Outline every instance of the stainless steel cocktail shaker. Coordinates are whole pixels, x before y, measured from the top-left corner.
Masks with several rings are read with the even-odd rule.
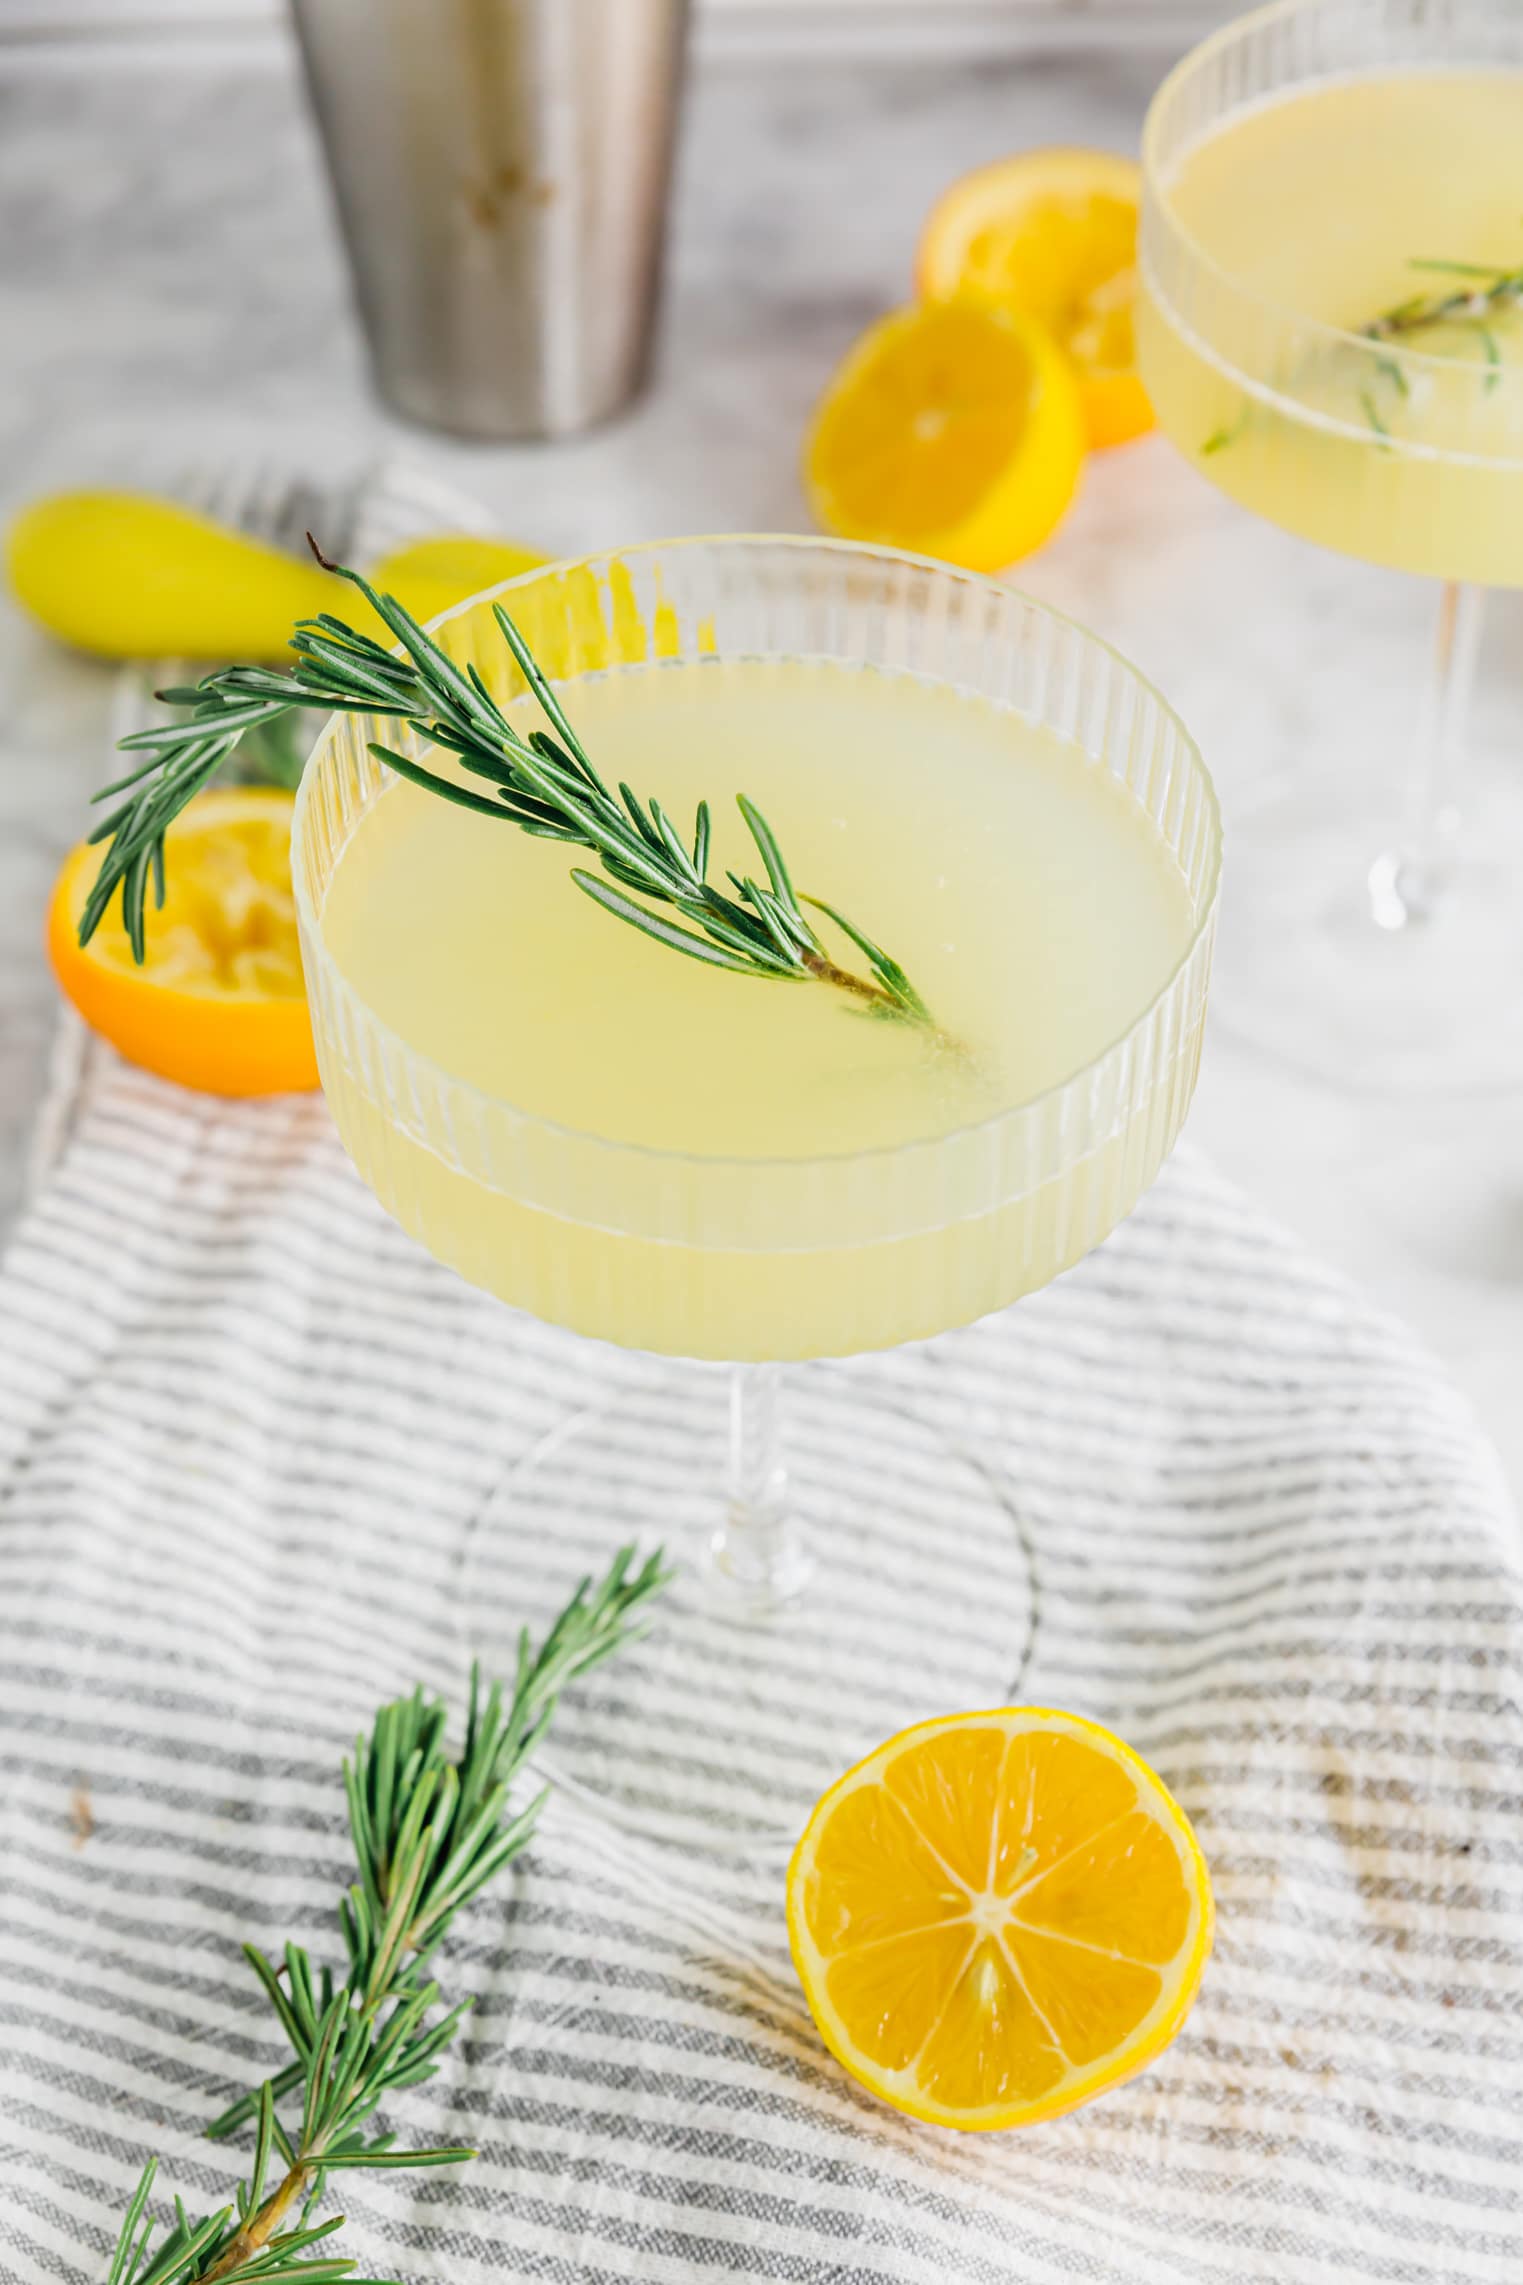
[[[573,432],[613,412],[640,388],[649,360],[658,298],[673,143],[683,71],[688,0],[292,0],[306,74],[323,140],[379,390],[395,408],[427,424],[476,438],[552,437]]]

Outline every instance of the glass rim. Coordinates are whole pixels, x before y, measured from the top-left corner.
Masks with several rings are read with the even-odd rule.
[[[492,1114],[507,1115],[550,1137],[662,1166],[723,1170],[804,1168],[888,1162],[948,1148],[997,1131],[1078,1089],[1141,1034],[1179,983],[1214,926],[1220,894],[1223,835],[1220,805],[1212,775],[1193,735],[1157,687],[1114,645],[1071,616],[1004,581],[918,553],[885,545],[805,534],[741,532],[642,541],[552,560],[474,593],[424,624],[430,634],[466,613],[539,581],[617,561],[702,549],[787,549],[907,565],[965,587],[1011,594],[1021,604],[1098,649],[1150,696],[1182,741],[1198,772],[1209,830],[1208,885],[1184,946],[1158,987],[1122,1032],[1081,1065],[1041,1091],[940,1133],[854,1150],[797,1154],[701,1153],[630,1141],[559,1121],[489,1092],[417,1048],[380,1017],[355,987],[323,940],[319,916],[312,908],[302,861],[307,813],[327,747],[350,717],[328,715],[312,747],[296,793],[291,829],[293,889],[303,945],[315,948],[328,988],[337,991],[379,1039],[432,1081]],[[580,677],[551,678],[553,687],[563,688]]]
[[[1168,201],[1158,147],[1164,108],[1203,66],[1278,21],[1333,11],[1347,0],[1267,0],[1264,4],[1231,18],[1194,45],[1174,64],[1155,90],[1144,116],[1140,153],[1144,199],[1194,263],[1244,303],[1295,328],[1315,342],[1346,348],[1418,373],[1450,374],[1471,369],[1470,360],[1400,345],[1321,320],[1251,286],[1210,254],[1174,213]],[[1251,392],[1294,407],[1294,402],[1226,358],[1218,360]],[[1344,80],[1377,75],[1354,68],[1305,80],[1303,86],[1335,85]],[[1476,458],[1486,465],[1497,465],[1492,455],[1461,455],[1428,446],[1427,451],[1443,459]],[[1424,67],[1392,67],[1379,76],[1397,77]],[[1421,449],[1398,438],[1399,450]],[[1244,112],[1260,106],[1256,103],[1233,107]],[[1476,366],[1478,375],[1495,369]],[[1515,373],[1508,385],[1519,386]]]

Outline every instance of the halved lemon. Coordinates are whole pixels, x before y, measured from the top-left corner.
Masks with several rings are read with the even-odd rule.
[[[972,2131],[1027,2126],[1074,2108],[1142,2069],[1176,2036],[1194,1998],[1213,1935],[1213,1904],[1207,1868],[1185,1815],[1157,1777],[1125,1743],[1092,1721],[1048,1709],[1015,1708],[932,1719],[888,1741],[829,1788],[814,1810],[788,1868],[787,1905],[791,1946],[806,1998],[828,2048],[854,2078],[899,2111],[928,2122]]]
[[[198,795],[171,825],[166,836],[166,901],[161,911],[150,904],[145,965],[138,967],[115,903],[86,947],[78,943],[78,923],[103,858],[102,848],[80,843],[63,862],[46,922],[48,951],[61,988],[86,1021],[132,1062],[193,1089],[242,1096],[314,1088],[318,1074],[301,968],[290,866],[291,793],[273,788],[213,788]]]
[[[829,384],[814,416],[805,449],[804,476],[811,505],[822,527],[839,536],[903,546],[976,570],[996,571],[1028,554],[1052,532],[1075,494],[1084,456],[1084,427],[1076,385],[1067,360],[1042,325],[1020,312],[969,301],[918,305],[888,315],[859,339]]]
[[[1075,366],[1090,445],[1104,447],[1127,441],[1154,426],[1154,416],[1135,364],[1134,319],[1140,170],[1135,161],[1115,153],[1080,149],[1039,149],[982,167],[953,184],[938,200],[924,227],[916,259],[917,289],[930,300],[971,293],[1030,312],[1049,327]]]

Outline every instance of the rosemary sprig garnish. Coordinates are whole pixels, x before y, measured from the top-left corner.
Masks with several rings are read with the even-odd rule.
[[[1395,340],[1442,325],[1463,325],[1476,333],[1491,371],[1487,385],[1493,387],[1501,354],[1489,321],[1502,310],[1523,303],[1523,267],[1491,266],[1444,259],[1412,258],[1407,266],[1416,271],[1453,276],[1467,282],[1445,294],[1417,294],[1375,317],[1359,329],[1362,337],[1376,341]]]
[[[658,801],[605,785],[508,612],[494,605],[496,624],[549,726],[524,735],[505,717],[473,663],[462,672],[395,598],[379,593],[355,570],[328,563],[312,543],[320,561],[362,592],[401,645],[401,657],[329,613],[297,623],[290,643],[298,661],[289,676],[253,666],[223,668],[193,687],[161,691],[163,701],[190,709],[189,718],[137,732],[119,743],[147,759],[95,798],[128,795],[90,838],[111,843],[80,922],[80,942],[87,942],[117,895],[136,959],[144,959],[148,887],[162,904],[165,830],[242,739],[302,707],[399,720],[492,789],[477,792],[380,743],[369,750],[398,775],[448,800],[539,837],[586,849],[600,860],[602,875],[574,867],[571,879],[605,910],[673,950],[747,976],[822,982],[848,994],[863,1011],[935,1032],[934,1018],[899,964],[830,904],[796,892],[776,837],[753,803],[738,799],[766,881],[730,871],[726,889],[708,880],[711,811],[700,801],[691,837],[680,833]],[[867,974],[839,965],[811,922],[805,906],[833,921],[864,956]],[[670,907],[686,926],[651,905]]]
[[[1394,342],[1438,328],[1458,326],[1475,335],[1487,368],[1483,387],[1489,394],[1501,379],[1502,351],[1491,321],[1500,313],[1523,302],[1523,267],[1490,266],[1446,259],[1413,258],[1408,265],[1413,270],[1464,279],[1464,284],[1444,293],[1417,293],[1361,326],[1360,337],[1376,342]],[[1396,357],[1378,358],[1376,372],[1391,381],[1403,399],[1411,395],[1408,379]],[[1382,442],[1389,442],[1390,432],[1367,388],[1360,393],[1367,420]]]
[[[1432,258],[1411,258],[1407,264],[1413,271],[1457,278],[1466,282],[1444,293],[1416,292],[1357,328],[1359,338],[1375,343],[1395,343],[1441,326],[1462,326],[1477,339],[1487,369],[1483,386],[1488,393],[1500,383],[1503,353],[1492,322],[1500,313],[1523,306],[1523,268]],[[1382,447],[1391,445],[1391,430],[1369,385],[1359,388],[1359,401],[1367,423]],[[1249,409],[1247,402],[1234,425],[1216,429],[1198,449],[1203,458],[1232,446],[1246,424]],[[1373,369],[1404,400],[1411,395],[1410,381],[1396,356],[1377,357]]]
[[[670,1578],[659,1550],[639,1566],[625,1547],[598,1584],[584,1579],[536,1651],[521,1633],[513,1691],[505,1711],[499,1684],[483,1696],[473,1667],[466,1737],[458,1762],[445,1754],[446,1706],[421,1692],[385,1706],[343,1769],[358,1877],[339,1907],[349,1971],[339,1983],[327,1966],[315,1972],[306,1949],[288,1942],[278,1968],[253,1944],[244,1947],[294,2054],[287,2068],[237,2100],[207,2131],[219,2141],[252,2120],[256,2140],[249,2172],[234,2204],[194,2222],[177,2198],[173,2223],[154,2250],[148,2206],[158,2162],[150,2158],[126,2211],[106,2285],[319,2285],[352,2276],[354,2260],[325,2249],[344,2217],[312,2222],[328,2176],[337,2170],[452,2165],[475,2155],[468,2147],[394,2149],[389,2135],[370,2135],[367,2124],[387,2093],[430,2079],[470,2002],[431,2019],[440,1993],[423,1969],[459,1910],[528,1844],[549,1789],[510,1813],[509,1790],[545,1733],[564,1688],[640,1635],[633,1621]],[[285,2125],[277,2106],[297,2094],[301,2113]]]

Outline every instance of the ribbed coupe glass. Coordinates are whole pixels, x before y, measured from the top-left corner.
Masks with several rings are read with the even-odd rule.
[[[1171,1148],[1192,1093],[1200,1050],[1220,864],[1217,805],[1200,756],[1171,710],[1124,660],[1079,627],[993,581],[891,551],[784,537],[662,543],[537,572],[498,591],[575,718],[578,678],[700,661],[826,661],[975,695],[1066,740],[1074,768],[1110,773],[1181,886],[1190,921],[1184,956],[1122,1036],[1048,1092],[931,1140],[810,1158],[711,1156],[622,1144],[530,1114],[435,1065],[380,1020],[324,934],[325,905],[347,847],[393,779],[368,749],[397,726],[344,717],[327,725],[302,781],[293,843],[296,890],[323,1088],[357,1169],[403,1226],[461,1275],[547,1322],[632,1349],[731,1365],[729,1388],[691,1363],[642,1376],[621,1400],[571,1412],[513,1474],[472,1531],[465,1604],[485,1658],[500,1665],[519,1622],[548,1608],[573,1562],[601,1563],[623,1539],[665,1539],[683,1567],[648,1641],[566,1706],[556,1728],[556,1774],[639,1824],[704,1841],[788,1828],[830,1775],[898,1723],[1010,1696],[1034,1620],[1023,1523],[996,1465],[937,1436],[904,1401],[843,1370],[802,1375],[786,1437],[780,1421],[782,1366],[916,1341],[1000,1309],[1074,1263],[1128,1212]],[[483,597],[457,609],[433,630],[451,659],[477,668],[502,704],[523,689]]]
[[[1523,82],[1523,7],[1515,0],[1279,0],[1207,38],[1161,85],[1145,123],[1138,358],[1163,429],[1204,476],[1244,507],[1328,549],[1442,582],[1432,674],[1394,755],[1346,739],[1245,815],[1233,908],[1222,942],[1220,1008],[1227,1021],[1288,1060],[1345,1084],[1423,1092],[1485,1090],[1523,1077],[1523,790],[1514,767],[1459,771],[1486,586],[1523,586]],[[1449,297],[1455,321],[1412,323],[1415,307]]]

